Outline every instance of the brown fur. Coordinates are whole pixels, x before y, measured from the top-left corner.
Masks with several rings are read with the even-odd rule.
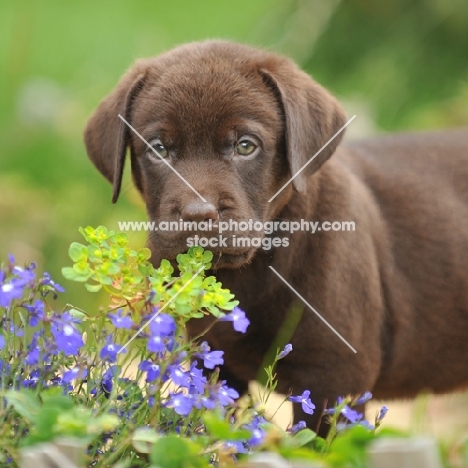
[[[392,136],[337,147],[340,135],[271,203],[267,201],[345,122],[345,115],[336,100],[288,59],[242,45],[220,42],[188,44],[155,58],[137,62],[89,120],[85,136],[89,156],[101,172],[114,184],[114,201],[118,198],[126,148],[130,146],[133,178],[144,199],[150,220],[205,219],[355,221],[356,232],[298,232],[289,236],[290,246],[271,250],[226,248],[214,251],[215,276],[235,293],[252,324],[245,335],[233,332],[230,324],[218,323],[206,336],[212,347],[225,350],[225,374],[239,387],[256,377],[265,357],[284,325],[293,304],[302,304],[268,268],[271,264],[358,351],[355,355],[306,307],[290,341],[295,350],[278,364],[279,390],[297,394],[308,388],[319,410],[307,422],[314,427],[322,404],[340,395],[361,393],[370,389],[377,398],[412,397],[421,391],[446,392],[468,384],[468,130]],[[149,141],[158,136],[170,150],[170,163],[207,199],[206,205],[163,163],[147,153],[147,147],[117,119],[120,112]],[[186,233],[151,232],[149,240],[155,264],[186,249]],[[232,150],[238,136],[254,135],[261,151],[253,158],[235,157]],[[195,334],[201,327],[200,322],[191,324],[190,331]]]

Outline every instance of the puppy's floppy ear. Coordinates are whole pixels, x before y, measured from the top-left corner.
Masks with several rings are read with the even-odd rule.
[[[286,131],[287,156],[292,177],[298,172],[346,122],[345,113],[335,98],[289,60],[278,60],[266,64],[259,70],[265,81],[278,97],[284,110]],[[301,193],[306,191],[308,177],[317,171],[321,166],[334,152],[342,137],[342,131],[321,151],[293,181],[294,188]]]
[[[143,88],[148,63],[142,60],[137,62],[122,78],[116,87],[100,104],[88,121],[84,134],[84,138],[88,155],[97,168],[113,185],[112,203],[117,201],[120,191],[127,147],[129,143],[130,128],[118,117],[119,113],[129,122],[132,104],[139,91]]]

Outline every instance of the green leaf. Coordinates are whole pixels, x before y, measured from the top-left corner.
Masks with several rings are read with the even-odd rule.
[[[79,262],[87,259],[88,252],[86,247],[80,243],[74,242],[70,245],[69,251],[69,255],[71,259],[75,262]]]
[[[132,440],[132,445],[138,452],[147,454],[151,453],[152,446],[162,437],[157,432],[151,429],[143,428],[138,428],[133,435]]]
[[[282,443],[286,446],[293,448],[297,447],[301,447],[306,445],[316,438],[316,433],[308,428],[305,428],[294,435],[288,438],[283,439]]]
[[[199,449],[193,442],[188,439],[183,439],[175,435],[168,435],[155,442],[151,451],[150,459],[152,463],[152,466],[160,468],[197,468],[206,465],[203,458],[200,457],[198,453]]]
[[[15,390],[9,390],[5,393],[5,397],[8,403],[12,405],[19,414],[25,419],[31,422],[35,419],[41,408],[41,404],[39,399],[32,390],[24,389],[19,391]]]
[[[218,439],[223,440],[244,440],[249,438],[250,434],[249,430],[241,429],[234,429],[230,426],[229,422],[225,420],[217,413],[213,412],[209,412],[202,418],[208,431],[211,434]]]
[[[89,284],[85,284],[85,288],[90,292],[97,292],[101,290],[102,288],[102,284],[92,284],[94,285]]]
[[[69,309],[68,310],[69,314],[74,318],[82,321],[87,319],[89,317],[87,313],[83,311],[79,310],[75,308],[71,308]]]

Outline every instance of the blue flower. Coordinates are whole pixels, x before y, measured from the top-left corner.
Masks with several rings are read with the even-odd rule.
[[[178,393],[171,393],[167,401],[166,406],[173,408],[175,412],[181,416],[187,416],[192,409],[194,402],[192,396],[180,392]]]
[[[169,315],[162,313],[155,313],[158,314],[154,316],[150,320],[149,325],[150,331],[152,336],[158,336],[162,337],[171,336],[175,333],[176,329],[176,325],[174,319]]]
[[[80,321],[73,318],[67,311],[63,314],[54,316],[51,326],[51,330],[55,340],[58,350],[64,352],[65,355],[69,356],[78,354],[79,350],[84,344],[81,334],[75,327],[73,323],[79,323]]]
[[[251,423],[243,426],[243,428],[248,429],[251,435],[247,442],[250,447],[256,446],[262,443],[265,438],[266,432],[259,425],[267,422],[262,416],[258,415],[252,419]]]
[[[61,293],[65,292],[65,290],[60,284],[53,281],[50,276],[47,272],[44,272],[42,279],[40,281],[42,284],[48,286],[56,292],[60,292]]]
[[[235,307],[230,314],[227,314],[220,319],[220,321],[229,321],[233,322],[233,326],[234,330],[243,333],[245,333],[250,323],[246,316],[245,312],[240,309],[239,307]]]
[[[203,406],[205,408],[209,410],[213,409],[216,407],[216,403],[215,399],[209,396],[200,396],[197,401],[196,407],[199,409]]]
[[[315,406],[311,401],[309,397],[310,396],[310,392],[309,390],[305,390],[300,396],[290,396],[289,395],[288,400],[295,403],[301,403],[302,407],[302,410],[306,413],[312,415],[314,412]]]
[[[358,423],[367,427],[371,425],[363,419],[363,415],[350,407],[349,405],[345,405],[340,411],[340,414],[346,418],[349,424],[345,425],[347,427],[350,425],[356,424]],[[335,414],[338,408],[337,407],[333,408],[330,408],[324,411],[325,414]],[[337,403],[340,406],[343,402],[343,398],[338,396]]]
[[[227,441],[224,443],[224,447],[228,449],[230,453],[235,452],[233,453],[240,454],[244,454],[248,453],[248,451],[245,447],[243,442],[239,441]]]
[[[362,426],[370,430],[375,430],[375,426],[371,424],[366,420],[365,419],[358,422],[358,425]]]
[[[13,323],[10,323],[9,328],[10,334],[17,337],[21,337],[25,334],[24,333],[23,329]]]
[[[388,407],[384,405],[385,406],[382,406],[378,415],[376,419],[376,422],[381,422],[386,415],[388,411]]]
[[[101,349],[100,354],[100,358],[105,361],[112,363],[116,362],[117,360],[117,355],[121,352],[125,353],[126,349],[125,348],[121,348],[117,345],[111,341],[111,337],[107,337],[107,344]]]
[[[13,269],[13,273],[15,277],[12,281],[13,281],[18,285],[24,287],[28,286],[29,287],[33,286],[35,278],[35,274],[32,270],[35,268],[35,264],[31,264],[26,268],[22,268],[16,265]]]
[[[171,365],[167,367],[171,379],[175,385],[187,388],[187,389],[190,387],[191,383],[190,373],[183,370],[180,366],[176,365]]]
[[[37,369],[30,373],[29,378],[22,381],[21,384],[22,386],[32,388],[36,388],[38,381],[39,383],[40,371]]]
[[[147,345],[147,350],[151,352],[162,354],[167,350],[170,351],[174,348],[174,341],[172,338],[155,335],[148,338]]]
[[[62,381],[65,383],[69,383],[73,380],[79,379],[83,379],[87,377],[88,372],[86,368],[78,366],[77,366],[72,369],[68,371],[67,371],[63,374]]]
[[[359,413],[355,410],[354,410],[347,405],[341,410],[341,413],[349,422],[353,424],[358,422],[359,421],[363,418],[363,414]]]
[[[293,349],[293,348],[291,344],[286,344],[282,352],[278,354],[277,360],[279,360],[283,358],[289,354]]]
[[[0,333],[0,350],[2,350],[5,346],[6,343],[3,334]]]
[[[109,396],[112,391],[112,389],[114,385],[114,379],[119,376],[120,372],[120,370],[119,366],[113,365],[114,366],[110,366],[102,376],[101,385],[102,390],[103,390],[105,395]]]
[[[361,405],[366,403],[370,400],[372,399],[372,393],[368,391],[358,398],[354,404],[357,405]]]
[[[25,285],[22,281],[17,278],[13,278],[8,282],[5,281],[5,273],[2,271],[0,271],[0,307],[9,307],[13,300],[21,298],[23,294],[23,290]]]
[[[293,434],[294,434],[306,428],[307,427],[305,421],[301,420],[296,424],[291,427],[288,431]]]
[[[157,364],[153,362],[148,360],[143,360],[139,365],[139,369],[147,373],[146,382],[152,382],[158,378],[160,374],[160,366]]]
[[[210,369],[214,369],[216,365],[221,365],[225,362],[222,357],[224,353],[223,351],[210,351],[210,348],[207,342],[203,342],[201,345],[201,352],[196,354],[196,356],[203,360],[205,368]]]
[[[219,387],[218,394],[218,399],[219,403],[223,406],[227,406],[233,404],[235,400],[239,398],[239,395],[237,391],[223,384]]]
[[[197,367],[197,363],[195,360],[191,365],[189,372],[192,384],[192,385],[198,393],[203,394],[205,390],[207,383],[207,378],[203,375],[203,371]]]
[[[28,353],[24,360],[24,362],[28,365],[35,365],[39,363],[39,361],[41,350],[37,343],[39,335],[37,332],[33,334],[31,341],[28,347]]]
[[[123,315],[123,309],[120,309],[115,312],[117,313],[111,314],[109,312],[108,316],[111,320],[111,321],[115,328],[122,329],[131,329],[131,328],[133,324],[131,317],[127,316],[128,315]]]
[[[29,314],[29,326],[33,327],[37,325],[38,325],[38,323],[44,319],[45,315],[44,302],[40,300],[37,299],[32,305],[25,305],[25,308],[28,310]]]

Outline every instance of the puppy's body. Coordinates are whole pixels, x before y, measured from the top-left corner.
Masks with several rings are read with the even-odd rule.
[[[344,115],[334,98],[286,59],[233,43],[209,42],[184,46],[155,59],[138,62],[90,119],[86,133],[87,151],[99,169],[114,185],[114,201],[118,195],[126,148],[130,145],[134,182],[144,197],[151,220],[268,220],[354,221],[355,232],[298,232],[290,236],[289,246],[269,250],[230,247],[215,249],[214,265],[216,277],[236,294],[251,323],[246,335],[233,332],[229,324],[217,323],[206,336],[212,347],[224,350],[226,375],[240,387],[257,377],[265,356],[288,325],[295,304],[300,304],[304,311],[291,339],[294,351],[278,363],[279,391],[299,393],[308,388],[319,409],[308,423],[315,426],[321,405],[341,395],[373,391],[376,397],[406,397],[424,390],[443,392],[468,384],[468,152],[468,131],[387,137],[373,141],[339,146],[330,160],[340,138],[335,138],[270,204],[269,200],[345,123]],[[186,238],[195,234],[153,232],[149,240],[155,264],[186,249]],[[206,199],[205,203],[117,119],[120,112],[150,142],[162,150],[172,166]],[[356,355],[268,269],[272,265],[357,351]],[[194,335],[206,324],[196,320],[188,329]],[[243,156],[242,145],[255,150]]]

